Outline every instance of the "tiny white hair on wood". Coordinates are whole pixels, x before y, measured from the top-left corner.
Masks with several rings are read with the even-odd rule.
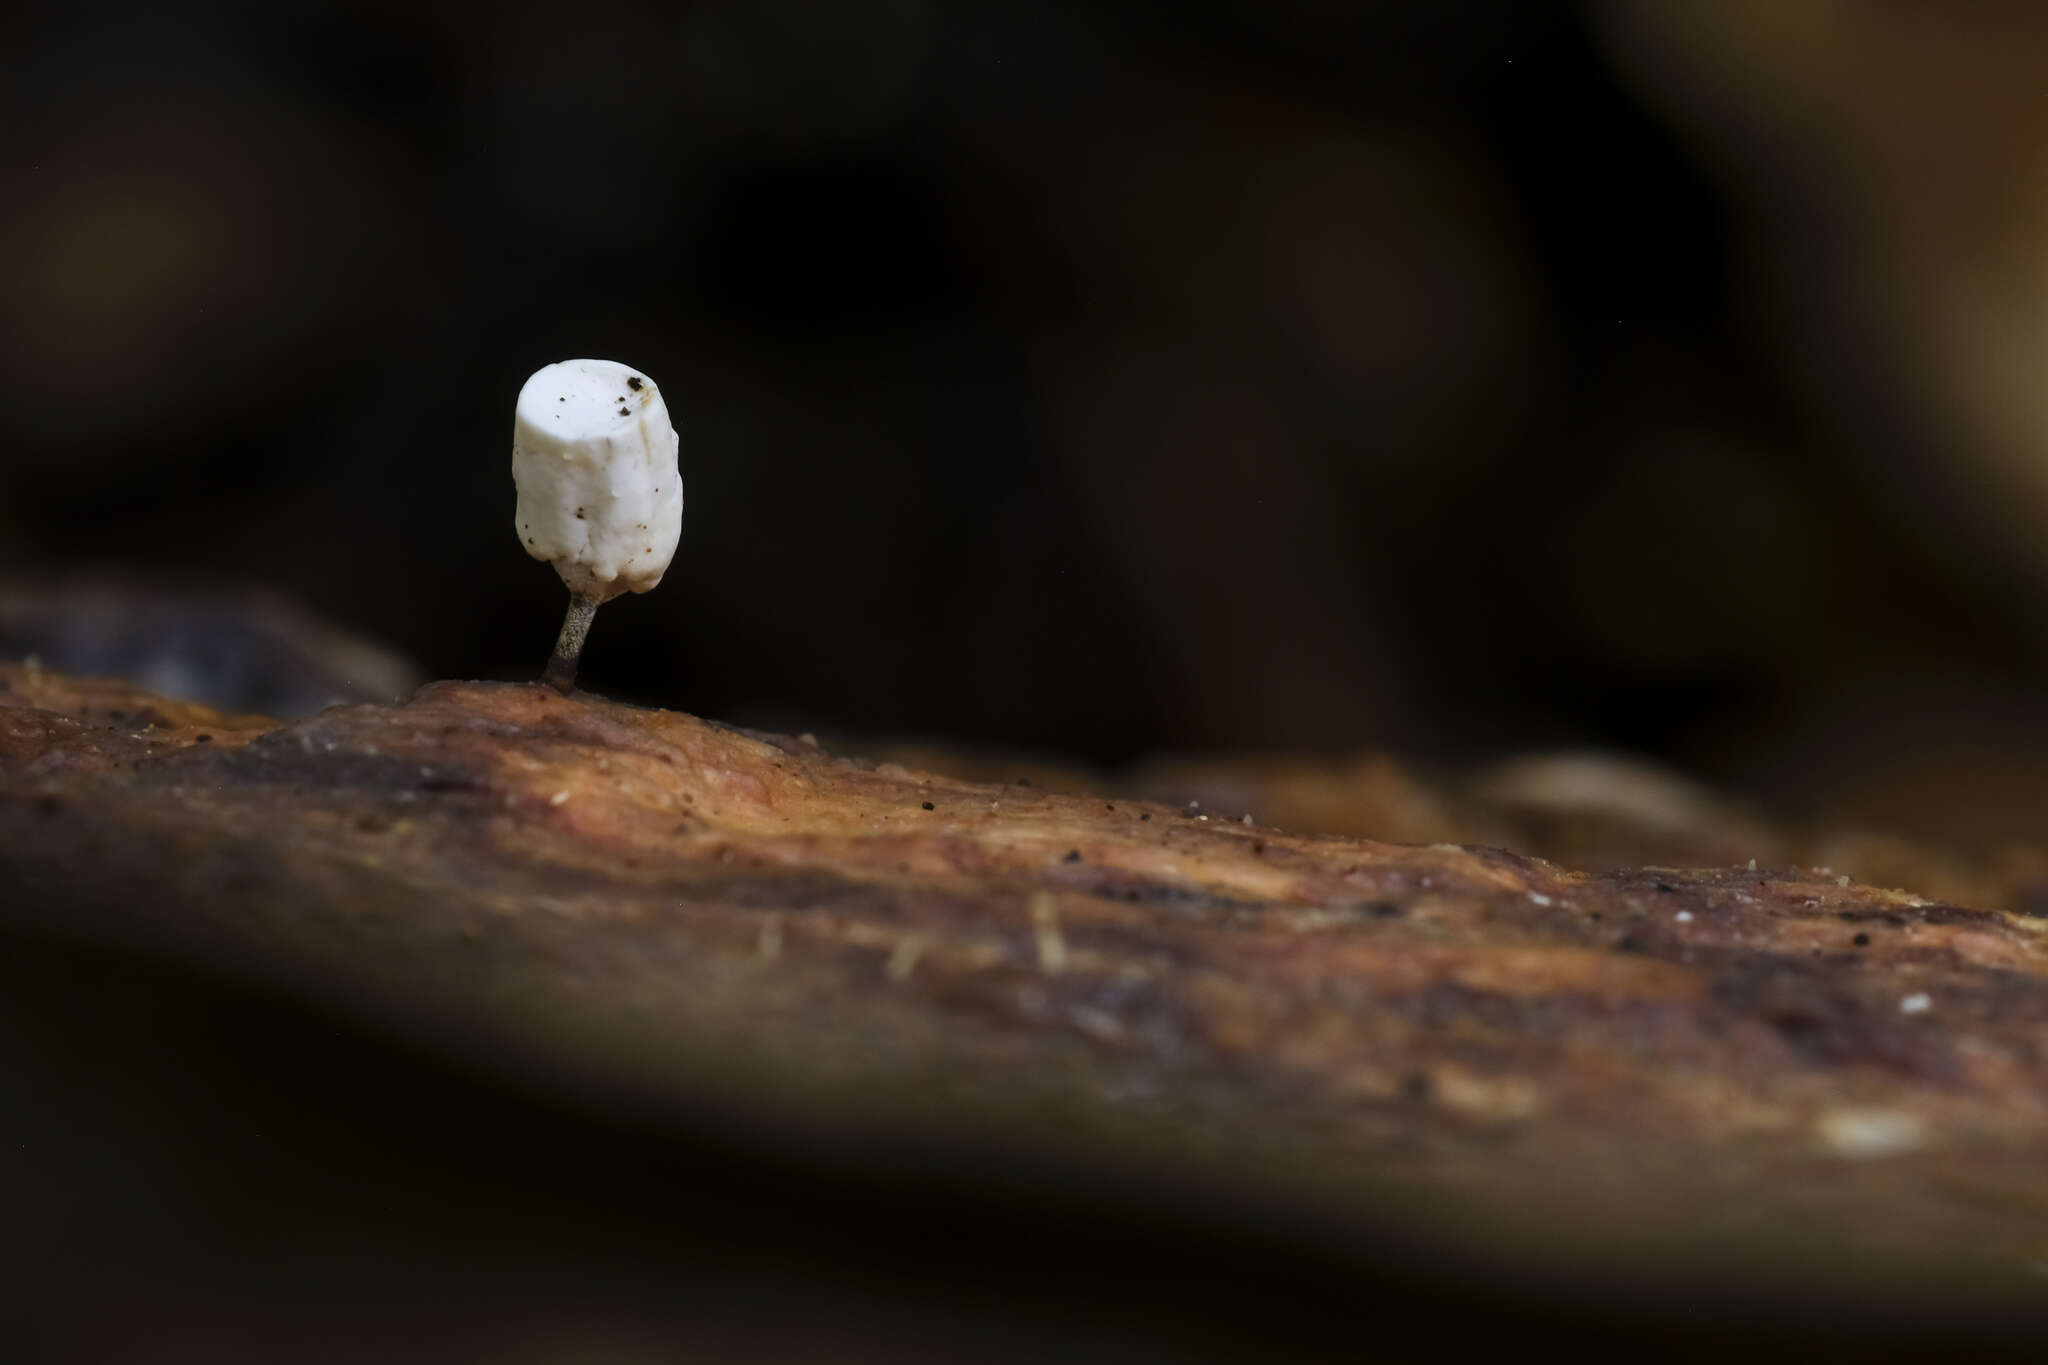
[[[573,686],[580,652],[598,605],[625,592],[648,592],[662,581],[679,541],[684,498],[678,461],[679,441],[658,386],[642,372],[615,361],[575,358],[546,366],[526,380],[516,403],[512,466],[518,497],[514,526],[529,555],[553,564],[571,594],[569,612],[542,680],[566,694]]]

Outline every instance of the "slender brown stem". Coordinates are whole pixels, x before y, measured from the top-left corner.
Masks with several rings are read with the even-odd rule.
[[[575,683],[580,656],[597,609],[600,604],[598,599],[573,592],[567,613],[552,655],[542,675],[541,681],[564,695],[572,691]]]

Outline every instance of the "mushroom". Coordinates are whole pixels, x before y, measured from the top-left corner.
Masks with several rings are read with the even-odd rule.
[[[575,359],[548,365],[526,380],[516,403],[512,468],[518,495],[514,526],[529,555],[553,563],[571,595],[568,613],[541,681],[566,694],[573,687],[580,655],[597,607],[625,591],[646,592],[659,585],[679,541],[684,492],[678,466],[679,442],[658,387],[642,373],[612,360]]]

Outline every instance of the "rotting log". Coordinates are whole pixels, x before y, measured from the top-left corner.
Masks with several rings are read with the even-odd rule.
[[[1080,1170],[1174,1198],[1207,1198],[1307,1238],[1387,1240],[1554,1282],[1785,1294],[1788,1273],[1810,1301],[2011,1308],[2035,1297],[2048,1241],[2048,924],[2016,913],[1941,903],[1799,868],[1582,873],[1496,849],[1305,836],[1167,805],[968,781],[837,756],[809,743],[529,685],[438,682],[396,706],[340,706],[297,725],[221,715],[124,685],[0,667],[0,871],[6,928],[124,946],[289,990],[498,1073],[692,1121],[709,1114],[802,1148],[969,1152],[1027,1173]]]

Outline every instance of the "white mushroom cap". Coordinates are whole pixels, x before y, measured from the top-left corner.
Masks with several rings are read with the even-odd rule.
[[[515,527],[530,555],[553,563],[572,593],[602,602],[627,591],[646,592],[660,583],[679,541],[684,492],[678,466],[679,441],[657,386],[641,372],[610,360],[576,359],[552,364],[536,372],[521,389],[515,411],[513,472],[518,494]]]

